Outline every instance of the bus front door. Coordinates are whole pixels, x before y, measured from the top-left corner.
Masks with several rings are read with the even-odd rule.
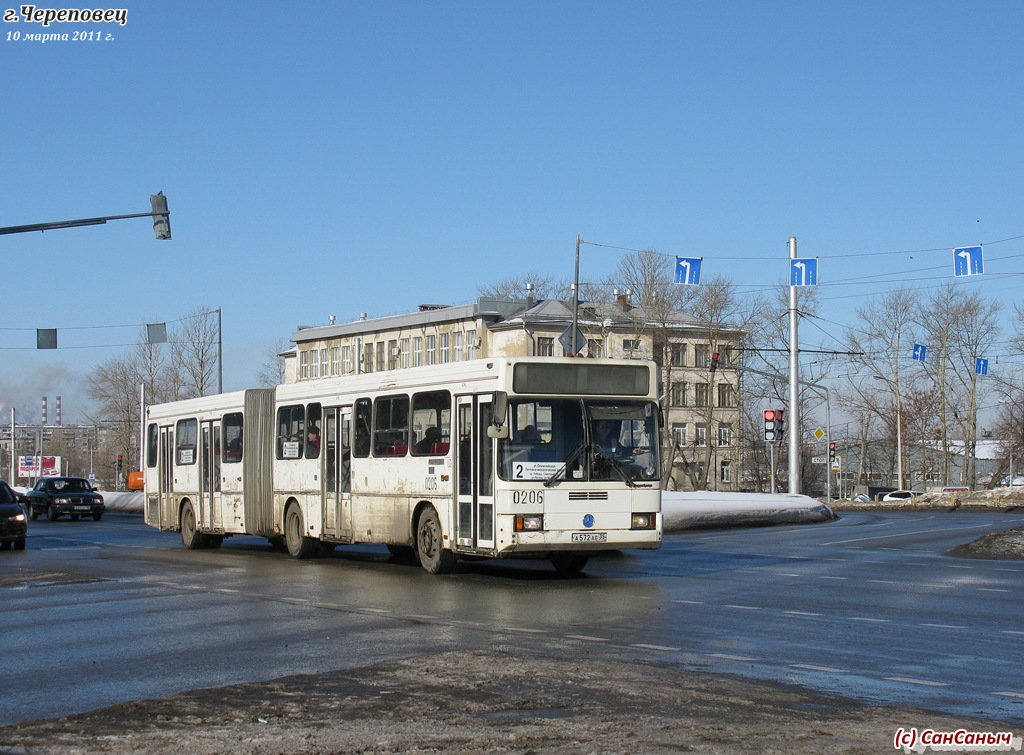
[[[455,525],[457,542],[460,547],[475,550],[485,550],[494,548],[493,443],[486,433],[486,429],[490,422],[491,402],[478,401],[475,396],[457,398],[457,434],[458,442],[455,461],[457,470],[456,519]]]
[[[158,454],[159,466],[158,470],[159,480],[160,514],[160,529],[172,529],[176,527],[178,522],[178,515],[173,487],[174,445],[174,432],[173,427],[167,426],[159,428],[159,450]]]
[[[351,406],[344,407],[329,407],[324,410],[323,433],[324,441],[323,468],[321,478],[323,482],[323,507],[322,516],[327,534],[345,542],[352,542],[351,507],[350,495],[351,463],[350,455],[351,447]]]

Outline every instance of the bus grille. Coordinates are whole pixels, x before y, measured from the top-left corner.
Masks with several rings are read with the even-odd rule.
[[[569,500],[608,500],[608,491],[569,491]]]

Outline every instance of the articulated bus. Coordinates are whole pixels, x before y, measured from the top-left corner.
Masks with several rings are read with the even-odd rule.
[[[298,559],[328,552],[339,544],[384,543],[394,555],[418,561],[429,573],[450,573],[459,558],[544,558],[560,571],[579,572],[594,552],[627,548],[658,549],[662,538],[659,443],[660,421],[654,363],[630,360],[503,357],[313,380],[150,406],[145,410],[145,521],[160,530],[179,531],[186,549],[218,547],[224,538],[237,534],[263,536]]]

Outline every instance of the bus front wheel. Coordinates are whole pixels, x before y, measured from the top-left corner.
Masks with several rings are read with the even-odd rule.
[[[417,528],[416,547],[421,565],[431,574],[442,574],[449,573],[454,569],[456,558],[453,552],[443,547],[442,530],[438,516],[435,510],[431,507],[425,510],[420,516]]]
[[[551,554],[550,560],[555,569],[559,572],[564,573],[577,573],[583,570],[589,559],[588,555],[566,552]]]
[[[319,544],[317,540],[305,536],[303,517],[298,505],[293,504],[288,508],[285,518],[285,544],[290,555],[297,559],[305,559],[311,557],[318,549]]]

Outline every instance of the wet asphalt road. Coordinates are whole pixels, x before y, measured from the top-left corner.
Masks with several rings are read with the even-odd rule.
[[[672,533],[658,552],[629,552],[592,559],[584,575],[560,576],[545,562],[462,562],[455,574],[439,577],[391,559],[384,547],[341,547],[330,557],[298,563],[256,538],[231,538],[217,551],[184,551],[176,534],[156,532],[135,515],[109,514],[101,521],[32,521],[26,550],[0,552],[4,671],[0,676],[0,724],[53,717],[191,689],[366,665],[379,661],[451,650],[512,649],[577,660],[616,659],[789,682],[878,704],[899,704],[1024,724],[1024,562],[951,558],[945,551],[987,533],[1024,525],[1020,513],[952,512],[846,512],[833,524]]]

